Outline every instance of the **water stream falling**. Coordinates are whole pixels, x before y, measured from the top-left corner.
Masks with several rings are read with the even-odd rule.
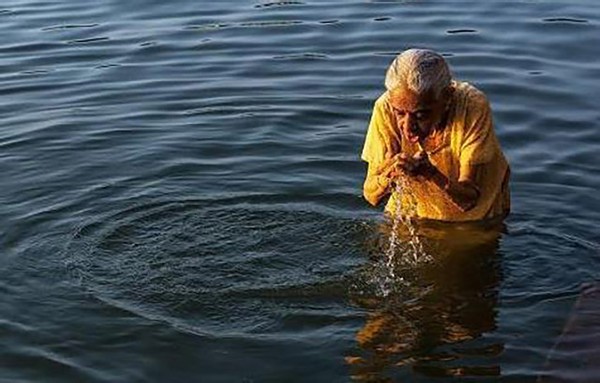
[[[385,253],[385,267],[386,275],[380,282],[380,290],[383,296],[387,296],[394,288],[397,283],[405,282],[404,277],[396,275],[395,269],[397,265],[406,266],[414,266],[422,261],[426,261],[430,258],[424,250],[423,245],[418,233],[417,223],[415,219],[417,208],[417,202],[409,187],[405,178],[400,177],[395,185],[395,195],[394,197],[396,201],[394,214],[392,218],[391,232],[387,249]],[[402,231],[406,235],[401,235]]]

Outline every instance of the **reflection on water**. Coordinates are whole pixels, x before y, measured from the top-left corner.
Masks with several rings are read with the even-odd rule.
[[[500,256],[497,252],[502,226],[497,224],[483,226],[474,224],[451,226],[443,224],[421,223],[420,233],[424,247],[432,258],[431,262],[412,263],[402,262],[394,265],[397,287],[391,295],[383,296],[367,292],[368,288],[361,289],[353,298],[353,302],[368,311],[366,322],[356,335],[358,349],[357,353],[346,358],[351,367],[352,378],[358,381],[382,381],[393,376],[395,367],[410,366],[412,370],[427,376],[498,376],[501,371],[497,361],[490,358],[498,356],[503,350],[503,344],[497,341],[488,341],[481,336],[495,329],[499,284],[502,278]],[[375,259],[365,268],[366,282],[377,278],[379,260]],[[390,224],[382,225],[382,236],[389,235]],[[461,343],[471,341],[468,345]]]

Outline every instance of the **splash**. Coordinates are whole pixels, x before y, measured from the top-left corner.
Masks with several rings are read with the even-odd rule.
[[[401,177],[395,185],[395,195],[396,201],[394,214],[392,220],[391,231],[387,248],[385,254],[385,277],[380,280],[380,290],[383,296],[388,296],[395,288],[399,284],[407,283],[404,277],[395,273],[398,266],[411,269],[422,262],[430,259],[429,255],[424,251],[423,244],[418,232],[417,222],[415,218],[417,214],[417,201],[406,180]],[[403,231],[406,235],[400,235]]]

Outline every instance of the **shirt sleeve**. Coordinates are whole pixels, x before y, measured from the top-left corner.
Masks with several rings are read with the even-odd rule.
[[[461,174],[466,174],[467,168],[471,166],[485,164],[493,160],[496,154],[497,150],[495,135],[493,131],[493,126],[491,109],[488,101],[483,93],[477,91],[470,100],[465,121],[464,132],[460,154],[460,166]]]
[[[372,164],[377,164],[383,162],[387,149],[386,141],[384,136],[386,131],[388,130],[391,122],[387,112],[386,113],[384,96],[382,95],[375,103],[366,136],[364,145],[361,156],[362,160]]]

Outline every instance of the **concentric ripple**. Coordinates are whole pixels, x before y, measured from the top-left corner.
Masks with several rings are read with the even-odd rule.
[[[301,302],[314,300],[332,302],[339,301],[345,297],[344,275],[350,273],[361,259],[358,255],[366,227],[362,222],[308,211],[245,204],[233,205],[211,202],[186,200],[136,207],[82,227],[74,237],[69,249],[68,266],[84,287],[100,298],[145,316],[158,316],[167,321],[184,322],[192,321],[195,328],[203,333],[263,331],[276,323],[277,312],[270,305],[289,307]]]
[[[597,106],[600,7],[594,1],[363,1],[255,0],[223,1],[157,0],[39,1],[5,0],[0,7],[0,118],[0,307],[1,317],[0,381],[49,382],[264,382],[429,381],[433,380],[535,381],[565,324],[583,284],[600,280],[599,249],[600,112]],[[457,79],[471,82],[486,93],[492,106],[497,134],[511,165],[513,211],[504,228],[489,238],[478,230],[423,227],[423,244],[433,261],[414,264],[402,257],[405,239],[400,236],[399,253],[386,259],[391,227],[360,196],[365,167],[359,158],[373,103],[384,89],[385,69],[397,53],[409,47],[430,47],[446,57]],[[381,294],[381,280],[388,281],[389,295]]]

